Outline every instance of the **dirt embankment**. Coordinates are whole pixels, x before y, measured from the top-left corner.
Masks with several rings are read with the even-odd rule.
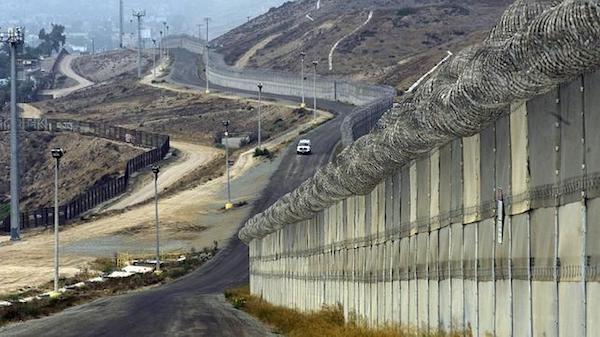
[[[56,146],[65,149],[66,154],[61,161],[61,171],[59,183],[59,198],[63,201],[73,198],[98,181],[115,175],[122,174],[128,160],[143,152],[144,150],[98,138],[89,137],[67,132],[53,134],[45,132],[27,132],[21,134],[21,156],[20,161],[22,185],[22,205],[24,209],[34,209],[51,205],[53,200],[54,182],[54,162],[49,151]],[[9,134],[5,132],[0,132],[0,202],[8,200],[9,190],[9,173],[10,157]]]
[[[229,64],[242,64],[249,67],[268,68],[300,72],[299,53],[306,52],[306,70],[312,70],[312,60],[319,60],[318,73],[349,76],[355,79],[388,84],[404,89],[408,88],[415,80],[443,58],[448,50],[455,51],[466,45],[481,41],[484,35],[494,24],[512,0],[484,0],[480,1],[460,0],[423,1],[401,0],[351,0],[342,2],[331,0],[321,0],[321,9],[316,11],[313,0],[304,0],[287,3],[260,16],[220,37],[214,41]],[[333,71],[329,71],[329,51],[339,41],[332,56],[334,63]],[[372,18],[363,26],[371,10]]]
[[[82,76],[96,83],[101,83],[120,76],[137,76],[137,62],[138,60],[137,51],[129,50],[117,50],[91,55],[83,55],[74,60],[72,66],[75,71]],[[149,70],[153,62],[153,56],[149,53],[144,53],[142,61],[143,73]]]
[[[48,117],[69,118],[125,126],[148,131],[168,134],[178,140],[207,145],[213,145],[215,138],[223,132],[222,120],[231,120],[231,133],[253,134],[257,131],[258,117],[258,103],[243,99],[227,99],[190,93],[179,93],[139,84],[132,79],[96,86],[91,89],[71,94],[68,98],[35,103]],[[310,118],[306,112],[275,105],[264,105],[262,113],[263,136],[275,135]]]

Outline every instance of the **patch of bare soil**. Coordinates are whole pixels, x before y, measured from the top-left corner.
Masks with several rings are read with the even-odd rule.
[[[129,75],[132,76],[137,74],[137,51],[131,50],[117,50],[91,55],[84,55],[79,57],[74,60],[72,66],[75,71],[82,76],[96,83],[104,82],[119,76]],[[145,72],[152,66],[153,60],[152,54],[148,53],[144,53],[143,58],[143,72]]]
[[[59,198],[63,201],[73,198],[98,181],[122,174],[128,160],[143,152],[144,150],[98,138],[90,137],[72,133],[24,132],[21,136],[21,158],[22,200],[24,209],[34,209],[51,205],[53,201],[54,181],[54,160],[50,154],[50,150],[55,147],[61,147],[66,150],[66,154],[61,161],[61,171],[59,183]],[[10,157],[9,134],[5,132],[0,132],[0,203],[9,199],[9,173]]]

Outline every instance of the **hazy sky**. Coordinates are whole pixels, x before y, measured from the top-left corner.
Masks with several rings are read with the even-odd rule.
[[[245,21],[247,16],[253,17],[266,12],[269,8],[281,5],[286,0],[147,0],[124,0],[126,17],[128,22],[132,9],[146,9],[149,16],[158,17],[163,17],[177,22],[181,29],[190,31],[207,16],[212,17],[211,28],[211,38],[221,34]],[[54,17],[57,23],[66,23],[78,21],[90,22],[112,20],[117,20],[118,6],[118,0],[1,0],[3,5],[0,14],[0,26],[6,26],[10,24],[24,24]]]

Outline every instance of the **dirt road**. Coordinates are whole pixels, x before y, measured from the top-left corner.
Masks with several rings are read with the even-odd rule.
[[[177,182],[186,175],[209,162],[219,153],[219,150],[211,147],[182,142],[172,141],[171,146],[179,151],[179,160],[174,164],[167,167],[160,172],[158,189],[160,193]],[[105,209],[107,211],[120,210],[146,201],[154,197],[154,182],[150,181],[145,184],[131,193],[123,197],[112,205]]]
[[[83,89],[90,86],[95,84],[79,75],[73,70],[72,65],[73,60],[78,56],[72,55],[66,55],[62,60],[59,66],[60,72],[66,76],[76,81],[78,84],[74,86],[66,88],[59,89],[49,90],[44,91],[43,94],[50,95],[54,98],[58,98],[66,96],[73,92]]]

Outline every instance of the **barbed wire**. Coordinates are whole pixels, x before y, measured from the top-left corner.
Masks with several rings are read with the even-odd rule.
[[[373,131],[350,145],[338,156],[295,190],[284,196],[264,212],[250,219],[239,233],[239,238],[246,243],[265,236],[293,223],[312,218],[316,213],[350,196],[367,194],[385,178],[419,156],[458,137],[467,137],[478,133],[503,115],[512,102],[529,99],[600,65],[600,0],[518,0],[508,8],[488,37],[482,43],[465,49],[454,56],[413,92],[405,95],[394,109],[383,115]]]

